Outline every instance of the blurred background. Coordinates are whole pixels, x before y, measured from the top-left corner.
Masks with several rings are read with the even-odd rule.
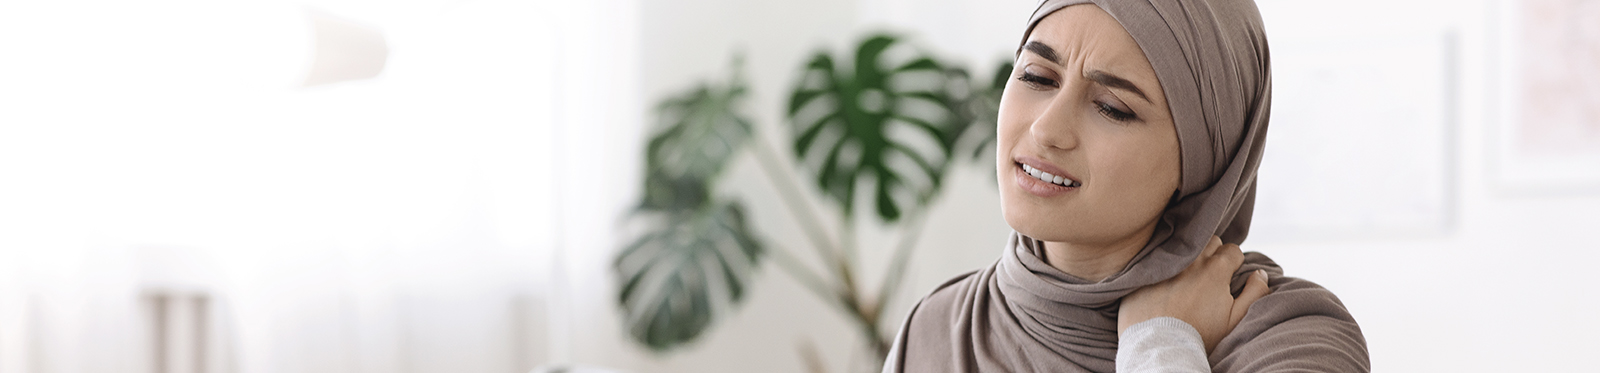
[[[1009,63],[1034,0],[596,0],[4,1],[0,1],[0,373],[93,372],[512,372],[578,370],[633,372],[857,372],[875,369],[878,339],[891,338],[907,310],[935,285],[996,261],[1009,229],[1001,218],[981,107],[994,71]],[[1251,240],[1242,245],[1337,293],[1364,328],[1376,371],[1583,371],[1600,343],[1600,281],[1594,277],[1600,246],[1600,3],[1592,0],[1356,1],[1336,4],[1259,0],[1272,45],[1275,103]],[[817,157],[795,144],[808,109],[795,106],[817,79],[816,56],[831,56],[844,80],[874,34],[895,38],[883,61],[933,60],[947,126],[930,133],[890,136],[935,159],[938,170],[883,197],[869,193],[880,177],[831,184],[817,180]],[[693,194],[669,188],[669,203],[647,198],[647,190],[694,175]],[[652,138],[697,152],[675,158],[649,151]],[[697,143],[666,135],[680,127],[717,135]],[[899,94],[851,92],[867,108]],[[673,159],[711,159],[707,172]],[[830,187],[864,185],[844,198]],[[678,170],[658,180],[652,170]]]

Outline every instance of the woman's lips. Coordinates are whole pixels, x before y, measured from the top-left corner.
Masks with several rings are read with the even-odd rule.
[[[1079,187],[1071,187],[1048,183],[1029,175],[1023,167],[1021,163],[1014,163],[1013,172],[1015,181],[1019,187],[1038,197],[1052,197],[1077,190]]]
[[[1031,171],[1041,171],[1049,174],[1053,176],[1060,176],[1067,180],[1071,180],[1073,182],[1058,183],[1058,184],[1070,186],[1081,186],[1081,182],[1075,177],[1066,171],[1047,161],[1031,156],[1022,155],[1014,157],[1013,162],[1024,166],[1025,171],[1030,171],[1028,168],[1032,169]],[[1047,182],[1053,180],[1046,180]]]

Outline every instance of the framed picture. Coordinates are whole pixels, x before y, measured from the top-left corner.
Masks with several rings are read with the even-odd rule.
[[[1273,104],[1265,155],[1260,170],[1251,237],[1256,242],[1293,241],[1439,235],[1450,227],[1454,178],[1453,171],[1455,37],[1447,28],[1430,28],[1426,31],[1397,32],[1362,35],[1321,35],[1306,38],[1290,34],[1273,41]]]
[[[1493,173],[1498,188],[1515,192],[1600,192],[1600,0],[1503,0],[1495,4],[1495,52],[1497,69],[1496,98],[1495,128],[1492,133]]]

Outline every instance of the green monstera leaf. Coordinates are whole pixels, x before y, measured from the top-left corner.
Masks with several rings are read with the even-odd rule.
[[[663,351],[694,339],[707,329],[717,317],[722,304],[738,302],[743,299],[747,282],[763,254],[763,247],[745,222],[743,209],[736,201],[702,209],[659,214],[664,226],[643,236],[625,248],[615,262],[616,270],[623,275],[619,296],[630,334],[634,339],[655,350]]]
[[[752,134],[752,124],[737,114],[736,109],[745,94],[746,87],[736,78],[725,87],[700,86],[680,96],[668,99],[657,107],[661,126],[646,145],[646,184],[645,197],[641,208],[672,210],[698,207],[709,202],[710,183]]]
[[[654,350],[663,351],[692,340],[709,327],[718,316],[717,311],[742,300],[747,282],[763,256],[763,246],[747,224],[743,208],[736,201],[720,201],[711,194],[715,180],[741,147],[751,136],[752,126],[737,110],[746,91],[737,75],[725,86],[703,85],[663,102],[657,109],[660,124],[646,145],[645,195],[632,217],[646,222],[647,230],[623,249],[614,262],[620,285],[619,299],[631,337]]]
[[[932,58],[909,51],[908,47],[896,48],[896,37],[878,34],[863,41],[849,65],[837,66],[834,58],[825,52],[816,54],[806,65],[800,83],[791,96],[787,116],[796,134],[793,150],[802,163],[814,173],[816,183],[831,200],[842,208],[847,217],[853,215],[858,179],[865,177],[874,182],[871,192],[877,216],[887,222],[897,221],[910,206],[923,206],[938,192],[956,141],[972,121],[963,120],[959,101],[950,96],[951,79],[950,70]]]

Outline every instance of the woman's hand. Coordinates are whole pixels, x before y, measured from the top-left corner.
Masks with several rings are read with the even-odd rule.
[[[1240,322],[1251,305],[1269,292],[1265,271],[1259,270],[1253,273],[1238,298],[1232,296],[1229,288],[1233,275],[1243,262],[1242,252],[1237,245],[1223,243],[1214,235],[1199,257],[1174,278],[1141,288],[1122,299],[1118,315],[1118,336],[1130,326],[1158,317],[1174,317],[1187,323],[1196,329],[1201,336],[1208,354]]]

